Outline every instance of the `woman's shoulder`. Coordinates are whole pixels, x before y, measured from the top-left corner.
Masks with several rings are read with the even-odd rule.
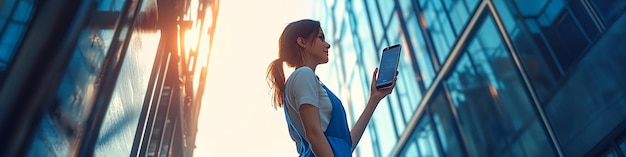
[[[312,69],[306,66],[301,67],[297,68],[291,73],[290,78],[307,77],[316,77],[316,76]]]
[[[310,67],[306,66],[301,66],[303,67],[296,68],[293,73],[303,73],[314,74],[313,70]]]
[[[292,82],[295,81],[301,83],[304,81],[304,82],[313,81],[318,81],[317,76],[313,71],[311,68],[305,66],[297,68],[293,71],[287,80],[288,82]]]

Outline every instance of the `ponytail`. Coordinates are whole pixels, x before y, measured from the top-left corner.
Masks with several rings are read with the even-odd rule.
[[[286,78],[283,69],[284,62],[289,67],[299,67],[304,66],[304,56],[302,52],[302,48],[297,43],[297,39],[300,37],[313,41],[321,28],[318,21],[308,19],[298,20],[287,25],[280,36],[278,46],[278,58],[271,62],[267,71],[267,81],[272,91],[272,100],[274,108],[278,108],[283,107],[283,102],[284,98],[282,94],[285,89],[285,84]]]
[[[282,92],[284,91],[285,85],[285,78],[283,68],[283,62],[285,61],[279,58],[271,62],[268,68],[267,75],[268,82],[270,83],[270,88],[271,88],[273,92],[271,93],[273,94],[272,99],[273,105],[275,109],[278,108],[282,107],[283,103],[283,97]]]

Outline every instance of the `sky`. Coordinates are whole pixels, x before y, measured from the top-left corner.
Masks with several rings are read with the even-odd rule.
[[[208,65],[208,75],[200,113],[194,156],[297,156],[296,148],[288,133],[283,111],[274,109],[271,104],[270,88],[266,80],[266,70],[270,62],[278,57],[277,53],[278,39],[284,28],[290,22],[311,17],[312,0],[220,0],[214,43]]]

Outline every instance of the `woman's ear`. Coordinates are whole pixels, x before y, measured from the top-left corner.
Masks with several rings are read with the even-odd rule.
[[[298,36],[297,41],[298,45],[301,47],[306,47],[306,41],[303,39],[305,38],[299,37]]]

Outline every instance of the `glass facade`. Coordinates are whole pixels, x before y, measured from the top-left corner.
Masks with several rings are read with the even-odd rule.
[[[320,74],[330,88],[337,88],[353,122],[360,114],[367,100],[371,73],[377,65],[382,48],[399,43],[403,48],[397,85],[393,93],[380,103],[354,156],[625,156],[624,135],[626,131],[626,69],[626,47],[622,43],[626,38],[626,18],[625,13],[626,1],[566,0],[460,0],[330,1],[314,1],[314,19],[319,19],[331,45],[331,60],[328,64],[328,74]]]
[[[36,1],[26,0],[4,0],[0,6],[0,84],[2,83],[12,61],[18,48],[26,33],[26,31],[32,20],[32,15],[36,7]]]
[[[214,33],[219,4],[218,0],[201,1],[197,0],[176,1],[172,0],[74,0],[60,1],[23,0],[0,1],[0,101],[0,140],[0,156],[193,156],[197,128],[199,109],[207,75],[208,60]]]

